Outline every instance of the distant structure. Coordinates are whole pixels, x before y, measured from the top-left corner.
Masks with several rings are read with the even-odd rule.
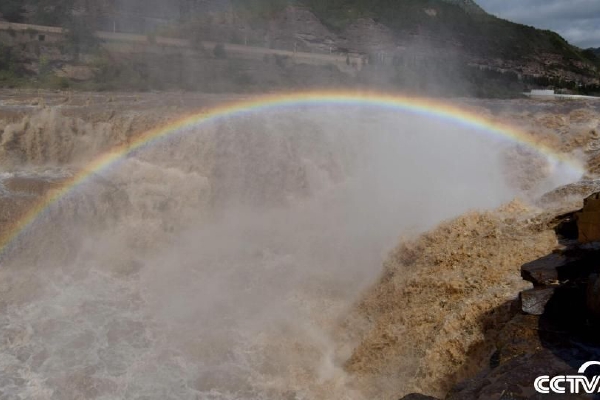
[[[553,90],[540,90],[534,89],[530,91],[532,92],[527,92],[523,93],[524,95],[532,98],[555,99],[589,99],[600,100],[600,97],[592,96],[581,95],[565,94],[557,93]]]
[[[553,96],[555,95],[555,91],[553,90],[534,90],[536,89],[532,90],[531,89],[530,96]]]
[[[355,53],[336,53],[328,54],[303,52],[229,43],[220,43],[228,55],[235,58],[265,61],[265,57],[273,59],[288,60],[296,64],[304,64],[320,66],[326,66],[333,65],[343,72],[354,74],[361,70],[367,62],[366,56]],[[102,40],[102,45],[105,49],[114,53],[145,53],[150,52],[164,54],[185,54],[198,57],[198,44],[194,45],[187,39],[182,39],[156,36],[151,41],[148,35],[105,31],[96,31],[95,36]],[[0,43],[7,43],[11,45],[25,44],[32,42],[48,42],[57,43],[63,40],[66,31],[59,27],[55,27],[4,22],[0,21]],[[200,47],[208,49],[215,48],[219,43],[207,41],[202,41]]]

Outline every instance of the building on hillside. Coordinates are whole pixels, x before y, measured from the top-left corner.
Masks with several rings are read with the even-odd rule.
[[[532,89],[530,93],[531,96],[553,96],[555,95],[555,91],[554,90],[544,89]]]

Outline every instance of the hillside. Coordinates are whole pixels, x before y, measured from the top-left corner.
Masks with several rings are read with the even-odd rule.
[[[385,64],[420,74],[428,70],[434,75],[441,75],[459,85],[466,79],[479,73],[469,68],[473,67],[503,74],[500,80],[525,82],[525,86],[565,88],[589,93],[598,91],[597,57],[571,45],[555,32],[538,29],[504,20],[488,14],[471,0],[300,0],[295,4],[306,8],[306,12],[313,14],[324,27],[298,28],[286,44],[282,37],[286,29],[277,23],[278,18],[287,23],[295,18],[300,11],[289,12],[284,0],[252,0],[244,2],[243,8],[250,10],[262,9],[261,15],[267,17],[263,24],[269,27],[266,31],[283,45],[304,44],[311,49],[332,49],[367,54],[372,63]]]
[[[448,3],[456,5],[460,7],[470,14],[477,15],[486,14],[486,12],[477,4],[472,0],[443,0]]]
[[[473,56],[483,58],[500,58],[504,60],[524,60],[556,58],[555,62],[567,70],[574,67],[585,70],[589,63],[580,50],[572,46],[556,33],[506,21],[485,13],[473,1],[449,0],[404,0],[400,1],[388,0],[344,0],[338,1],[304,0],[311,10],[330,28],[343,28],[358,18],[370,18],[392,29],[399,44],[417,38],[426,38],[435,45],[456,47]]]
[[[335,85],[378,85],[419,92],[442,86],[450,87],[453,92],[486,96],[500,91],[516,93],[531,87],[565,88],[586,93],[594,93],[600,90],[597,71],[598,59],[593,53],[572,46],[556,33],[510,22],[488,14],[472,0],[169,0],[103,0],[92,3],[81,0],[5,0],[0,6],[0,13],[8,20],[67,27],[70,31],[69,42],[59,51],[88,52],[99,46],[91,33],[96,30],[143,34],[151,38],[158,35],[189,40],[194,43],[205,41],[237,44],[281,50],[328,54],[351,54],[368,60],[368,67],[352,79],[342,77]],[[283,78],[298,82],[290,65],[279,60],[277,64],[288,71],[282,71]],[[256,65],[243,70],[259,69]],[[36,60],[29,58],[30,64],[36,64]],[[40,69],[34,65],[29,71]],[[131,64],[140,64],[139,59]]]

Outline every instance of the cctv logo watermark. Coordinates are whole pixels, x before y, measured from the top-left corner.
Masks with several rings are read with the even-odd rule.
[[[589,378],[583,375],[588,368],[593,365],[600,365],[600,362],[594,361],[590,361],[582,365],[578,371],[579,375],[558,376],[551,378],[548,376],[541,376],[536,379],[534,384],[535,390],[539,393],[545,394],[554,393],[559,394],[600,393],[600,376],[596,376]]]

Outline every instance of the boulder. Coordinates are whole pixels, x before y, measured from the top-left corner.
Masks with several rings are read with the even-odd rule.
[[[493,357],[490,363],[491,366],[504,364],[517,357],[534,353],[540,350],[543,346],[539,336],[539,316],[521,314],[519,313],[503,326],[495,341],[496,352]]]
[[[586,304],[589,312],[596,318],[600,318],[600,274],[592,274],[589,278],[586,290]]]
[[[576,212],[574,211],[564,214],[560,215],[551,220],[548,225],[553,228],[559,239],[563,241],[571,241],[575,242],[578,238],[578,227],[577,223]]]
[[[571,354],[558,354],[548,349],[540,349],[539,351],[517,357],[498,367],[485,372],[473,379],[462,383],[453,388],[447,396],[445,400],[481,400],[485,399],[506,400],[541,400],[546,399],[550,400],[587,399],[594,398],[586,394],[548,394],[542,395],[535,392],[534,383],[536,378],[543,375],[553,376],[562,375],[576,375],[578,367],[588,360],[588,355],[583,356],[587,358],[579,359],[575,351]]]
[[[600,273],[600,264],[597,259],[600,255],[600,248],[597,243],[592,244],[586,244],[567,247],[528,263],[521,266],[521,275],[523,279],[533,283],[535,287],[560,285],[569,281],[587,281],[588,276],[593,273]]]
[[[577,215],[578,235],[578,239],[581,243],[600,242],[600,193],[596,193],[584,199],[584,207]]]
[[[544,313],[546,305],[551,299],[555,292],[555,287],[546,287],[544,288],[535,288],[521,292],[520,296],[521,306],[522,311],[527,314],[534,315],[541,315]]]
[[[577,261],[576,259],[560,254],[552,253],[536,260],[525,264],[521,268],[521,275],[523,279],[533,283],[536,286],[544,286],[556,284],[565,279],[568,279],[569,271]]]

